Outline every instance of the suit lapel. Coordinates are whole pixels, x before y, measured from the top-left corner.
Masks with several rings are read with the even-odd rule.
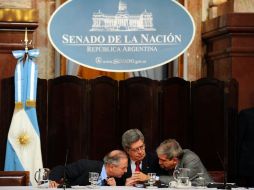
[[[128,164],[127,173],[124,175],[126,175],[126,179],[127,178],[132,176],[131,165],[131,161],[132,160],[128,159]]]
[[[149,165],[147,155],[146,155],[142,162],[142,166],[141,171],[144,173],[149,173],[149,168],[150,170]]]

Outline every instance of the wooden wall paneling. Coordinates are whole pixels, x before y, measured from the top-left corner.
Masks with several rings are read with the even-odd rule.
[[[109,77],[100,77],[89,81],[89,86],[88,90],[89,98],[88,113],[87,111],[88,116],[89,128],[90,132],[89,139],[90,144],[89,149],[89,158],[93,159],[102,160],[106,153],[112,150],[117,148],[121,148],[121,142],[117,141],[118,139],[118,127],[119,127],[117,123],[118,119],[117,115],[118,113],[118,82]]]
[[[34,9],[4,9],[0,8],[0,78],[7,78],[13,76],[17,60],[13,57],[12,52],[14,50],[24,50],[24,44],[21,42],[24,42],[25,28],[27,28],[28,32],[28,39],[33,41],[33,35],[35,30],[38,26],[38,10]],[[33,48],[33,44],[29,44],[29,48]]]
[[[88,157],[88,132],[86,106],[87,105],[86,98],[86,93],[85,93],[87,81],[74,76],[63,76],[48,81],[48,152],[48,157],[47,166],[50,167],[65,163],[65,156],[68,148],[69,152],[68,163],[79,160],[79,159]]]
[[[238,120],[238,92],[239,86],[238,82],[234,79],[225,82],[226,105],[226,112],[227,122],[226,126],[228,126],[227,131],[229,140],[227,145],[228,153],[228,177],[229,181],[236,182],[237,174],[237,164],[239,163],[238,156],[239,156],[238,149],[238,124],[237,126]]]
[[[22,40],[24,39],[24,31],[16,31],[19,30],[14,28],[12,29],[8,29],[11,31],[1,31],[1,28],[0,31],[0,78],[7,78],[13,76],[14,74],[15,69],[17,61],[13,56],[12,53],[13,50],[24,50],[24,46],[21,41]],[[3,27],[8,27],[4,24],[0,22],[0,28]],[[28,25],[22,24],[24,25],[19,25],[19,27],[26,27],[30,26]],[[31,24],[30,28],[34,29],[35,26]],[[28,37],[29,35],[29,39],[31,39],[31,35],[29,31]],[[30,47],[31,49],[31,44]]]
[[[120,81],[119,85],[120,117],[121,121],[120,122],[122,134],[127,130],[132,128],[136,128],[140,129],[143,133],[145,137],[145,141],[148,151],[154,150],[158,145],[160,140],[159,137],[158,112],[158,90],[159,82],[147,78],[139,77],[135,78],[131,78],[123,81]]]
[[[192,144],[193,149],[200,157],[204,164],[208,170],[223,170],[223,167],[220,161],[218,153],[223,160],[226,153],[225,149],[227,140],[227,136],[225,133],[225,123],[226,125],[225,116],[225,107],[224,86],[224,82],[214,79],[205,78],[197,80],[191,83],[191,109],[193,125]]]
[[[41,147],[43,161],[43,165],[47,166],[47,153],[48,137],[47,118],[47,80],[45,79],[38,79],[37,88],[37,93],[36,108],[38,123],[40,131]]]
[[[5,157],[6,149],[6,145],[8,133],[13,114],[15,104],[14,103],[14,77],[12,77],[10,78],[2,79],[1,82],[1,88],[0,93],[1,91],[0,114],[0,153],[1,151],[0,158],[0,170],[3,170],[4,168]]]
[[[12,52],[8,50],[0,50],[0,69],[1,67],[0,72],[0,78],[8,78],[14,75],[14,73],[17,61],[12,55]]]
[[[190,138],[189,138],[191,130],[190,125],[190,82],[183,79],[175,77],[176,78],[170,78],[166,80],[160,82],[161,87],[160,96],[160,104],[159,102],[160,108],[160,119],[159,117],[160,125],[160,132],[162,141],[169,138],[174,138],[180,143],[183,148],[190,148]]]

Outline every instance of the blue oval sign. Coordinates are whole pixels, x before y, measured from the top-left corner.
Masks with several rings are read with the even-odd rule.
[[[57,51],[70,60],[87,67],[105,71],[124,72],[138,71],[153,68],[167,63],[176,58],[188,48],[194,38],[195,30],[193,18],[183,6],[174,0],[92,0],[70,0],[65,3],[56,10],[50,19],[48,27],[48,35],[51,42]]]

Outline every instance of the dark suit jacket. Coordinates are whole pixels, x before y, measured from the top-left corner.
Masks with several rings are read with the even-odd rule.
[[[154,154],[147,153],[145,157],[142,161],[142,165],[141,172],[146,173],[144,174],[151,173],[157,173],[155,174],[160,175],[161,171],[158,161],[158,157]],[[117,180],[119,184],[124,185],[125,185],[125,183],[126,179],[132,176],[131,165],[131,161],[129,158],[128,162],[128,166],[127,173],[124,174],[123,177]]]
[[[89,172],[98,172],[100,175],[103,166],[103,162],[100,161],[88,160],[83,159],[78,161],[67,165],[65,171],[66,178],[70,186],[71,185],[79,185],[81,186],[88,185],[90,184],[88,180],[89,180]],[[50,180],[59,181],[64,178],[64,166],[56,166],[51,170],[49,178]]]

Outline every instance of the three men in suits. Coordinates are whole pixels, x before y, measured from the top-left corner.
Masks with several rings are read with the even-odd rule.
[[[107,185],[114,186],[118,185],[115,178],[121,178],[124,173],[127,172],[128,160],[127,156],[125,152],[120,150],[113,150],[104,157],[103,162],[91,160],[87,160],[83,159],[73,163],[66,166],[58,166],[52,169],[50,173],[49,179],[52,180],[51,187],[57,187],[61,183],[63,183],[64,174],[69,185],[78,185],[82,186],[85,185],[89,185],[89,172],[96,172],[100,174],[98,183],[101,185]]]
[[[173,176],[173,172],[175,169],[182,168],[186,168],[190,169],[189,176],[190,182],[191,180],[194,184],[195,183],[195,179],[198,177],[198,173],[203,173],[204,178],[207,183],[213,181],[207,172],[206,168],[205,168],[200,159],[195,153],[190,150],[186,149],[183,150],[177,141],[173,139],[167,139],[160,144],[156,151],[159,159],[159,163],[161,167],[162,168],[167,171],[168,171],[168,175],[162,176],[160,176],[160,181],[168,184],[169,182],[174,180]]]
[[[130,186],[146,182],[149,178],[147,173],[155,173],[160,177],[160,182],[167,184],[174,179],[173,176],[173,171],[178,168],[189,168],[190,170],[189,177],[192,182],[198,177],[197,173],[203,173],[205,178],[206,182],[213,182],[206,169],[197,155],[193,152],[187,149],[183,150],[177,141],[173,139],[164,140],[157,149],[157,156],[147,153],[145,149],[145,145],[144,136],[140,130],[136,129],[129,129],[122,136],[122,145],[125,151],[117,150],[112,151],[105,156],[103,162],[91,160],[83,160],[67,165],[66,167],[60,166],[53,168],[50,174],[50,180],[53,180],[51,187],[57,187],[60,183],[55,183],[63,180],[64,173],[70,185],[89,185],[89,172],[96,172],[100,174],[99,183],[101,185],[108,185],[112,186],[119,185],[123,186],[124,185]],[[164,170],[164,176],[162,169]]]

